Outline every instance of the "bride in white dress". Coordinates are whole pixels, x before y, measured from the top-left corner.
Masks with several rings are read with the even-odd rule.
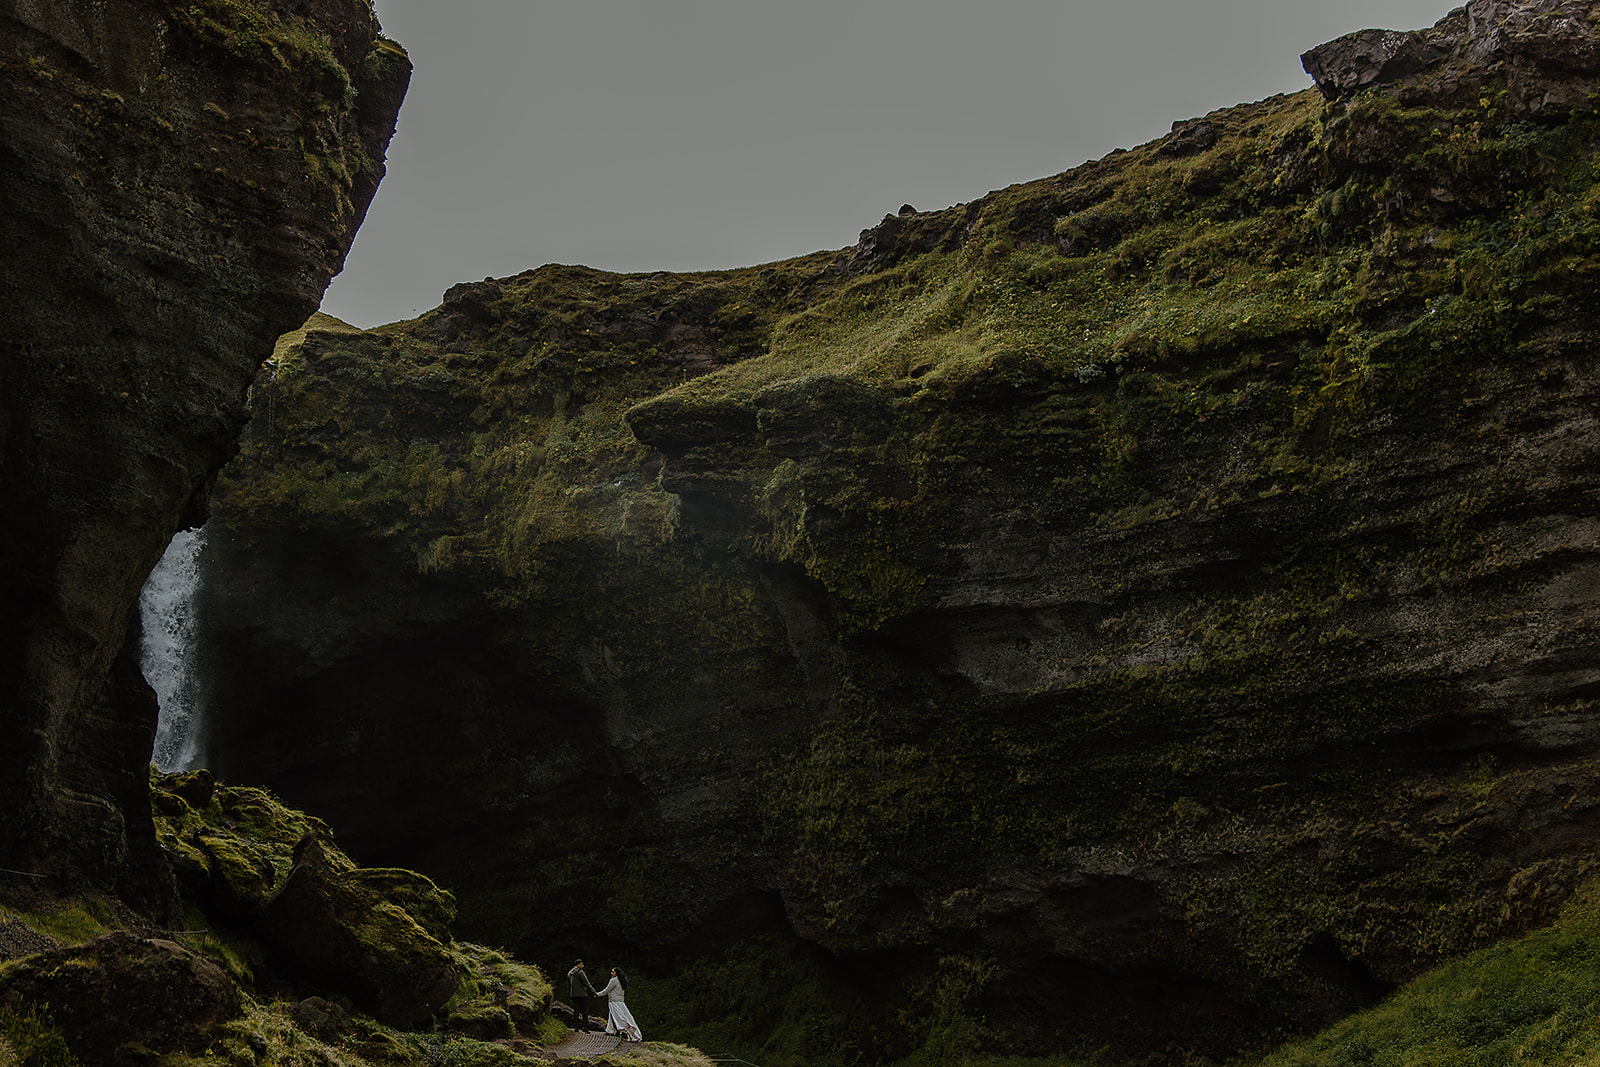
[[[624,996],[627,981],[618,968],[612,967],[610,981],[596,994],[606,998],[608,1005],[608,1017],[605,1033],[622,1036],[627,1041],[642,1042],[642,1034],[635,1020],[625,1003]]]

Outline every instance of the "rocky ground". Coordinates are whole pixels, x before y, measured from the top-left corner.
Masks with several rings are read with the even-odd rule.
[[[60,942],[37,932],[22,923],[9,921],[0,924],[0,960],[12,959],[36,953],[45,952],[60,947]]]

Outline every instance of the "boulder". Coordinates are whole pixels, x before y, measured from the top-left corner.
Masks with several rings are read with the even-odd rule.
[[[87,1064],[114,1066],[147,1062],[149,1055],[201,1051],[214,1027],[241,1014],[241,994],[232,980],[217,964],[169,940],[147,939],[119,930],[81,946],[50,951],[18,961],[0,973],[0,1005],[45,1005],[77,1058]]]
[[[389,900],[400,907],[431,936],[443,944],[451,942],[451,928],[456,916],[455,894],[439,888],[430,878],[416,872],[399,868],[358,868],[348,873],[349,880]]]
[[[1302,57],[1303,68],[1311,75],[1326,98],[1337,99],[1373,85],[1393,83],[1403,75],[1421,69],[1420,35],[1408,32],[1368,29],[1344,36],[1305,53]]]
[[[1499,80],[1506,90],[1505,105],[1516,113],[1539,117],[1561,114],[1585,105],[1600,88],[1600,34],[1591,16],[1592,5],[1578,0],[1474,0],[1423,31],[1399,31],[1367,29],[1346,35],[1304,53],[1302,63],[1328,101],[1343,101],[1368,88],[1396,89],[1413,101],[1431,100],[1441,104],[1473,104],[1481,90]]]
[[[309,997],[296,1004],[290,1013],[295,1025],[305,1032],[326,1043],[335,1043],[341,1040],[351,1029],[351,1016],[340,1003],[319,997]]]
[[[330,866],[317,838],[309,834],[296,846],[294,863],[281,888],[264,903],[257,928],[265,944],[287,969],[305,980],[349,996],[363,1010],[385,1024],[404,1029],[421,1027],[449,999],[461,980],[447,948],[421,927],[407,912],[370,887]]]

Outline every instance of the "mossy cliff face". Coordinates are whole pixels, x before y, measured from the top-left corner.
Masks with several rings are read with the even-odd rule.
[[[811,1028],[812,1057],[883,1057],[982,1019],[1002,1045],[1222,1052],[1338,1017],[1433,963],[1546,920],[1595,862],[1597,697],[1596,281],[1600,276],[1600,123],[1583,89],[1600,73],[1588,4],[1478,4],[1387,46],[1413,58],[1367,77],[1322,49],[1307,58],[1322,87],[1181,122],[1162,140],[944,211],[889,216],[853,249],[722,274],[624,277],[560,266],[456,288],[426,317],[359,334],[312,326],[256,382],[249,440],[217,488],[207,611],[212,763],[232,778],[262,779],[340,826],[365,861],[405,860],[458,891],[465,928],[552,957],[619,946],[663,964],[772,932],[826,949],[834,1020]]]
[[[402,49],[382,39],[368,0],[135,2],[5,0],[0,6],[0,109],[6,158],[0,172],[0,280],[6,320],[0,355],[0,866],[121,891],[159,905],[163,878],[149,820],[146,775],[157,708],[136,667],[119,653],[140,586],[175,529],[203,521],[214,472],[235,452],[246,387],[278,334],[305,320],[341,261],[383,172],[383,157],[411,68]]]

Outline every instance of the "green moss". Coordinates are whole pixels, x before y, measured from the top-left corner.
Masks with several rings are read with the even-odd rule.
[[[451,1028],[486,1040],[509,1039],[516,1033],[509,1013],[505,1007],[474,1000],[448,1010],[445,1014],[445,1024]]]
[[[506,1030],[505,1037],[517,1033],[534,1040],[553,1042],[565,1036],[565,1026],[547,1014],[553,999],[553,986],[539,967],[516,960],[502,951],[464,942],[452,944],[452,953],[463,976],[462,984],[444,1010],[452,1025],[481,1037],[494,1029]]]
[[[356,868],[348,873],[349,881],[383,896],[402,909],[433,938],[447,944],[450,940],[450,931],[456,915],[455,895],[440,889],[430,878],[412,871],[392,868]]]
[[[216,962],[242,987],[247,989],[253,987],[258,973],[267,974],[270,969],[264,948],[260,943],[251,938],[218,926],[204,910],[194,903],[188,903],[184,915],[184,931],[173,936],[187,947]]]
[[[272,6],[249,0],[173,0],[168,5],[168,17],[179,30],[225,53],[234,60],[272,64],[286,71],[298,69],[309,70],[334,81],[341,91],[349,85],[348,76],[335,57],[328,36],[316,28],[312,21],[302,16],[283,16]]]
[[[1492,86],[1477,109],[1417,108],[1375,93],[1337,114],[1313,90],[1207,116],[1218,141],[1188,157],[1150,145],[951,209],[884,223],[860,251],[818,254],[753,270],[626,277],[561,265],[464,288],[422,319],[365,332],[314,325],[286,344],[254,392],[251,437],[219,486],[216,517],[241,529],[301,529],[370,546],[374,569],[480,597],[529,676],[560,677],[562,652],[605,635],[609,678],[674,693],[699,670],[807,698],[812,680],[770,654],[795,640],[765,581],[800,574],[826,625],[829,719],[785,739],[747,793],[765,853],[787,859],[793,906],[824,931],[902,946],[956,936],[987,876],[974,836],[1066,869],[1111,850],[1174,868],[1248,853],[1215,879],[1171,880],[1163,906],[1193,933],[1195,973],[1271,1001],[1317,937],[1364,961],[1401,945],[1409,967],[1463,953],[1506,926],[1482,869],[1461,858],[1446,826],[1420,828],[1389,850],[1369,807],[1414,804],[1418,790],[1465,814],[1516,778],[1471,760],[1428,766],[1384,747],[1473,702],[1440,668],[1379,668],[1363,619],[1403,588],[1472,597],[1536,578],[1548,558],[1500,559],[1487,544],[1528,488],[1493,470],[1450,499],[1424,494],[1379,514],[1360,493],[1394,461],[1371,441],[1388,424],[1491,448],[1513,414],[1478,420],[1473,398],[1531,388],[1586,325],[1567,317],[1600,277],[1600,121],[1590,112],[1547,127],[1505,122]],[[1062,555],[1075,588],[1047,594],[1085,617],[1060,621],[1050,677],[1026,693],[918,672],[949,657],[924,622],[971,607],[945,599],[1010,553],[1015,541]],[[601,854],[575,830],[560,869],[530,880],[519,856],[470,859],[478,929],[526,929],[565,898],[586,900],[614,935],[647,938],[670,856]],[[888,861],[927,878],[902,929],[862,932],[884,888],[863,875]],[[1238,535],[1239,573],[1191,574],[1185,537],[1216,520]],[[972,1059],[975,1021],[958,1012],[925,1014],[927,1056]],[[740,1049],[799,1058],[828,1041],[763,1050],[742,1030]],[[1589,516],[1595,503],[1576,494],[1550,506]],[[694,1019],[709,1035],[734,1034],[721,1017]],[[793,1037],[811,1025],[759,1017]],[[997,545],[961,541],[981,526]]]
[[[54,911],[38,912],[18,912],[18,919],[32,929],[71,945],[81,945],[122,926],[108,903],[97,899],[89,899],[82,903]]]
[[[1384,198],[1332,131],[1312,147],[1352,174],[1330,191],[1284,194],[1262,164],[1283,140],[1315,129],[1316,99],[1310,92],[1259,105],[1223,120],[1234,140],[1193,160],[1168,160],[1147,147],[1057,180],[1058,199],[1099,203],[1053,222],[1072,241],[1091,212],[1104,242],[1075,254],[1025,240],[999,254],[972,254],[986,232],[1013,233],[1038,207],[1041,189],[1022,185],[982,201],[966,251],[944,247],[851,280],[831,281],[816,256],[763,270],[636,280],[568,267],[546,268],[498,283],[480,311],[496,330],[462,355],[425,340],[425,324],[341,339],[320,335],[315,363],[286,356],[256,402],[297,412],[250,446],[224,488],[230,512],[298,512],[303,522],[353,521],[401,534],[423,571],[499,575],[520,586],[535,578],[543,545],[580,538],[628,538],[646,525],[658,540],[674,536],[670,523],[629,524],[625,517],[672,512],[656,487],[626,483],[648,456],[624,422],[719,452],[726,475],[768,485],[782,461],[738,449],[763,391],[823,374],[888,385],[917,405],[990,388],[1088,390],[1084,407],[1102,424],[1100,486],[1127,477],[1150,430],[1228,418],[1243,404],[1277,403],[1282,416],[1263,426],[1261,475],[1311,475],[1338,454],[1306,460],[1306,440],[1324,451],[1377,391],[1424,397],[1474,355],[1504,345],[1523,314],[1515,303],[1463,299],[1463,287],[1492,292],[1501,278],[1543,276],[1533,262],[1589,247],[1588,178],[1556,193],[1506,241],[1480,220],[1416,216],[1402,226],[1383,221]],[[900,532],[925,526],[935,500],[886,496],[868,483],[807,489],[806,501],[850,507],[852,538],[878,547],[859,556],[789,535],[786,549],[858,611],[863,629],[881,624],[896,604],[917,605],[924,579]],[[1594,138],[1593,122],[1558,131],[1479,128],[1477,140],[1508,160],[1533,145],[1568,159]],[[704,372],[678,385],[682,366],[646,321],[705,337]],[[1392,102],[1371,104],[1384,137],[1408,138],[1440,117],[1399,111]],[[1280,390],[1251,381],[1288,350],[1308,375]],[[1141,373],[1160,387],[1138,394],[1098,391]],[[1447,154],[1418,161],[1423,170],[1445,166]],[[1513,248],[1525,262],[1511,266],[1500,257]]]
[[[916,1036],[917,1052],[903,1061],[907,1066],[958,1063],[971,1058],[991,1039],[981,1018],[975,1016],[971,1002],[987,991],[995,971],[995,961],[979,956],[950,956],[940,960],[937,970],[925,979],[907,1000],[915,1009],[903,1007],[898,1021],[903,1028]]]
[[[446,1063],[495,1065],[537,1062],[493,1042],[513,1037],[548,1045],[565,1035],[565,1027],[549,1015],[553,987],[539,968],[499,951],[449,939],[455,916],[454,897],[423,875],[400,869],[358,867],[334,845],[331,832],[323,822],[286,806],[265,790],[214,783],[206,771],[166,776],[152,769],[153,805],[159,841],[209,874],[213,891],[189,903],[179,940],[222,965],[247,990],[296,991],[296,976],[280,972],[272,958],[249,935],[251,912],[288,872],[296,845],[309,833],[316,836],[338,881],[334,890],[355,937],[380,955],[446,952],[461,974],[460,987],[438,1017],[446,1029],[438,1033],[404,1033],[355,1014],[339,1043],[332,1046],[296,1027],[293,1002],[248,1002],[245,1018],[225,1025],[204,1057],[168,1056],[172,1064],[337,1061],[358,1064]],[[77,909],[57,916],[25,916],[36,929],[91,934]],[[230,886],[231,896],[221,900],[215,890],[218,884]],[[227,905],[218,916],[205,910],[218,903]],[[318,996],[338,992],[317,986]]]

